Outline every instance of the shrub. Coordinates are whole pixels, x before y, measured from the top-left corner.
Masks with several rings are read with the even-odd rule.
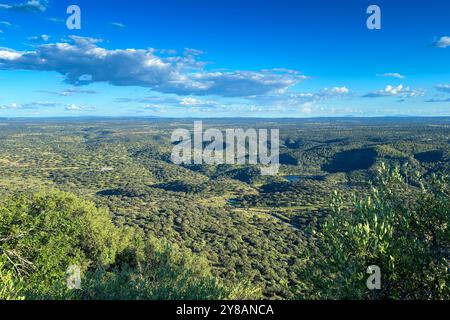
[[[106,209],[97,208],[93,203],[81,199],[72,194],[52,190],[30,196],[18,195],[5,200],[0,205],[0,299],[208,299],[253,298],[258,296],[259,291],[242,286],[226,285],[212,275],[206,261],[188,251],[158,239],[146,239],[143,232],[132,229],[121,229],[113,225]],[[81,272],[81,290],[70,290],[66,283],[68,267],[73,265],[78,266]]]
[[[386,169],[383,164],[378,173],[378,179],[370,195],[361,200],[355,199],[351,208],[345,208],[342,196],[334,194],[331,204],[331,213],[322,227],[314,231],[317,238],[315,249],[308,250],[300,267],[302,282],[298,289],[300,298],[327,299],[450,299],[450,277],[449,268],[450,246],[450,202],[448,177],[431,177],[426,183],[421,177],[417,177],[418,183],[416,187],[410,185],[398,168]],[[376,265],[380,267],[382,278],[382,289],[372,291],[367,288],[366,281],[369,276],[366,271],[370,265]]]

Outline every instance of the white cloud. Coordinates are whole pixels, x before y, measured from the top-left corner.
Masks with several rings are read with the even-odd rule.
[[[111,26],[119,29],[123,29],[127,27],[122,23],[117,22],[113,22],[112,24],[111,22]]]
[[[188,97],[181,99],[180,105],[185,106],[194,106],[201,105],[202,103],[202,101],[194,98]]]
[[[226,97],[242,97],[265,94],[284,90],[307,78],[297,72],[290,70],[230,71],[206,71],[204,67],[205,63],[198,60],[198,56],[202,52],[187,48],[184,55],[180,56],[161,57],[156,55],[154,49],[123,49],[109,50],[98,46],[101,40],[81,37],[71,36],[71,41],[67,43],[54,43],[39,45],[34,51],[16,51],[9,49],[0,49],[0,70],[19,70],[54,71],[63,75],[67,83],[74,85],[82,85],[97,82],[104,82],[117,86],[135,86],[148,87],[155,91],[163,93],[172,93],[180,95],[194,95],[198,96],[215,95]]]
[[[5,105],[0,105],[0,109],[8,109],[12,110],[25,109],[36,109],[42,107],[53,107],[57,106],[57,103],[45,101],[34,101],[36,102],[31,102],[23,104],[17,103],[12,103]]]
[[[345,87],[340,87],[326,88],[321,91],[322,94],[325,95],[342,95],[350,93],[348,88],[344,86]]]
[[[13,109],[13,110],[17,109],[21,109],[23,107],[20,104],[16,103],[10,103],[12,104],[4,105],[0,105],[0,109]]]
[[[21,56],[21,54],[17,52],[5,49],[0,49],[0,70],[2,65],[2,60],[6,62],[9,61],[13,61],[20,58]]]
[[[340,87],[336,86],[336,87],[325,88],[317,92],[283,92],[275,94],[257,96],[249,98],[251,104],[258,106],[258,109],[267,112],[267,111],[282,112],[290,112],[294,113],[298,112],[305,113],[311,113],[317,111],[320,104],[326,102],[327,100],[345,97],[349,96],[351,91],[345,86]]]
[[[96,108],[96,106],[79,105],[73,104],[71,104],[66,106],[66,110],[71,111],[94,111]]]
[[[369,93],[363,96],[364,97],[370,98],[387,97],[391,97],[408,98],[421,96],[425,95],[423,90],[414,90],[409,87],[404,87],[403,85],[393,86],[389,85],[384,89]]]
[[[438,48],[445,48],[450,47],[450,36],[443,36],[435,42],[435,46]]]
[[[176,109],[181,107],[192,110],[194,109],[197,111],[210,111],[227,108],[227,110],[234,107],[236,104],[234,101],[232,102],[220,100],[220,102],[210,98],[207,99],[203,97],[199,98],[191,97],[181,97],[170,95],[163,95],[159,96],[150,96],[138,98],[122,98],[117,100],[117,102],[130,104],[130,102],[136,102],[143,105],[141,107],[145,109],[158,109],[158,111],[162,107],[167,110],[169,108]]]
[[[308,103],[303,104],[300,109],[301,112],[304,113],[312,113],[314,111],[313,106],[314,108],[314,104],[312,102],[308,102]]]
[[[41,34],[43,35],[35,36],[28,37],[28,40],[33,41],[39,41],[48,42],[50,38],[50,36],[45,34]]]
[[[387,77],[391,77],[400,79],[404,79],[405,77],[405,76],[399,73],[384,73],[386,74],[382,74],[378,76]]]
[[[46,11],[48,3],[48,1],[46,0],[28,0],[28,1],[20,3],[8,4],[0,4],[0,9],[15,11],[30,12],[42,12]]]
[[[180,98],[179,105],[186,107],[195,108],[199,108],[204,110],[208,109],[209,110],[220,108],[225,106],[225,105],[216,101],[208,99],[209,100],[200,99],[189,97]]]

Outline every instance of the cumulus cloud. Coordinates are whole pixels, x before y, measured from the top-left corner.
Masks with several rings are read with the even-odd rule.
[[[251,71],[209,72],[198,72],[190,75],[186,74],[178,74],[177,78],[153,87],[158,91],[166,93],[172,93],[184,95],[216,95],[226,97],[242,97],[258,95],[262,95],[273,91],[284,90],[300,81],[302,77],[295,74],[287,73],[280,73],[270,70],[264,70],[259,72]]]
[[[437,40],[434,45],[438,48],[445,48],[450,47],[450,36],[443,36]]]
[[[9,4],[4,4],[0,3],[0,9],[15,11],[26,12],[45,12],[47,8],[48,2],[47,0],[30,0],[28,1],[19,3]]]
[[[6,49],[0,49],[0,69],[1,67],[1,61],[12,61],[18,58],[20,58],[20,53]]]
[[[204,69],[205,63],[197,59],[201,52],[189,49],[181,56],[162,57],[157,55],[154,49],[123,49],[109,50],[99,46],[101,40],[81,37],[71,36],[69,43],[52,43],[39,45],[34,51],[20,51],[4,48],[0,48],[0,70],[19,70],[52,71],[62,74],[65,78],[65,82],[76,86],[99,82],[103,82],[118,86],[136,86],[147,87],[155,91],[163,93],[172,93],[180,95],[195,95],[199,96],[214,95],[226,97],[242,97],[266,94],[272,92],[285,90],[307,78],[293,70],[229,71],[208,71]]]
[[[407,98],[422,96],[424,95],[424,90],[414,90],[409,87],[404,87],[403,85],[395,86],[388,85],[385,89],[379,90],[374,92],[368,93],[362,97],[371,98],[388,97],[392,97]]]
[[[390,77],[394,78],[403,79],[405,78],[405,76],[399,73],[387,73],[383,74],[377,76],[386,77]]]

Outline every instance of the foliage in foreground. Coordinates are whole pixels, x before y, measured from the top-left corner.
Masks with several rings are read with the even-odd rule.
[[[249,289],[243,285],[227,286],[212,276],[206,261],[188,251],[155,239],[146,239],[140,232],[130,229],[117,228],[111,221],[107,210],[98,208],[93,204],[78,198],[72,194],[55,191],[49,191],[30,196],[21,195],[4,200],[0,206],[0,300],[7,299],[211,299],[254,298],[259,297],[259,290]],[[81,290],[71,290],[67,288],[68,268],[74,265],[81,269]]]
[[[448,177],[433,177],[425,183],[418,176],[414,187],[400,173],[400,168],[386,169],[383,164],[379,171],[379,180],[369,196],[362,200],[355,200],[351,209],[344,208],[342,198],[336,193],[332,202],[332,212],[320,230],[316,230],[317,246],[315,250],[308,250],[300,270],[303,281],[299,289],[299,298],[328,299],[450,299],[450,201]],[[381,271],[381,289],[372,291],[367,289],[366,280],[370,275],[365,272],[370,265],[377,265]]]
[[[146,238],[141,232],[127,228],[118,228],[111,222],[108,211],[70,194],[57,191],[48,191],[30,196],[20,195],[6,199],[0,205],[0,299],[230,299],[259,298],[261,292],[245,285],[226,284],[212,276],[207,261],[180,247],[152,238]],[[361,200],[356,199],[350,208],[345,207],[343,199],[337,194],[333,197],[331,213],[323,225],[315,229],[316,246],[302,253],[298,291],[300,299],[450,299],[450,278],[449,267],[450,245],[450,201],[448,177],[433,177],[425,183],[418,177],[412,182],[405,179],[397,167],[391,170],[381,167],[378,180],[369,196]],[[367,269],[371,265],[380,266],[382,276],[381,290],[369,291],[366,285]],[[66,285],[67,269],[71,265],[80,266],[82,278],[80,290],[69,290]]]

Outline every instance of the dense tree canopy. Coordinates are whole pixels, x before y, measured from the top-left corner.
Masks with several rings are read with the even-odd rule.
[[[417,213],[424,194],[433,194],[434,175],[441,177],[450,174],[450,129],[447,119],[430,118],[406,119],[204,119],[208,128],[255,128],[280,129],[280,169],[277,176],[262,176],[258,165],[175,165],[170,159],[172,147],[171,134],[174,128],[192,128],[192,119],[143,119],[0,119],[0,271],[2,296],[12,298],[37,298],[58,297],[93,298],[193,297],[234,296],[255,293],[253,287],[260,288],[262,297],[274,299],[345,297],[332,280],[322,279],[323,284],[328,283],[330,292],[325,295],[318,279],[340,275],[339,265],[335,265],[335,272],[321,271],[320,262],[338,259],[332,255],[345,249],[351,259],[343,259],[350,275],[355,268],[361,281],[349,278],[353,286],[357,284],[366,294],[354,293],[358,297],[368,297],[365,286],[367,263],[381,256],[363,251],[355,259],[352,245],[362,242],[364,227],[357,230],[362,234],[354,239],[340,233],[348,225],[372,225],[371,216],[357,199],[370,199],[371,206],[379,202]],[[403,247],[388,240],[390,255],[405,247],[404,259],[415,258],[426,264],[423,252],[433,252],[423,241],[414,246],[408,246],[420,233],[410,220],[412,224],[401,224],[397,214],[389,219],[378,213],[377,221],[388,221],[397,232],[391,239],[402,239],[398,234],[405,234]],[[408,164],[408,170],[420,173],[426,192],[421,192],[419,179],[402,169],[405,184],[397,184],[394,199],[386,197],[376,179],[382,161],[389,167]],[[79,265],[83,279],[83,291],[65,291],[66,269],[72,264]],[[181,284],[167,272],[164,284],[153,280],[156,272],[152,267],[142,274],[148,261],[160,261],[161,270],[171,270],[185,279],[183,289],[169,283]],[[326,232],[333,236],[328,239],[331,253],[327,256],[314,253],[317,248],[325,245]],[[432,230],[437,219],[413,222],[422,229]],[[422,204],[422,217],[434,216],[434,204]],[[200,283],[199,277],[208,283],[209,296],[189,283]],[[120,284],[130,293],[121,295],[114,288]],[[406,263],[393,254],[398,268]],[[421,284],[420,276],[429,278],[428,274],[418,274],[414,281]],[[376,291],[376,297],[397,295]],[[341,206],[339,217],[335,203],[338,198]],[[380,265],[385,277],[390,269]],[[369,212],[382,210],[381,203]],[[331,201],[333,190],[340,196]],[[431,238],[425,232],[421,238]]]

